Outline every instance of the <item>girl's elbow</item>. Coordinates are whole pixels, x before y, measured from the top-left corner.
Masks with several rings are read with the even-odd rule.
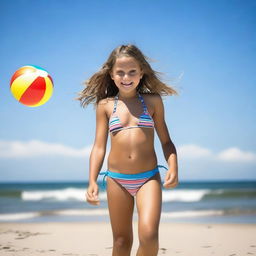
[[[171,152],[176,154],[177,153],[176,148],[173,142],[170,140],[170,141],[163,143],[162,146],[163,150],[165,151],[165,150],[169,152],[170,150]]]
[[[175,149],[175,146],[171,139],[168,140],[163,142],[162,143],[162,147],[174,147]]]
[[[104,154],[105,155],[106,150],[106,146],[102,145],[97,145],[95,144],[92,149],[91,154],[95,154],[93,153],[98,154]]]

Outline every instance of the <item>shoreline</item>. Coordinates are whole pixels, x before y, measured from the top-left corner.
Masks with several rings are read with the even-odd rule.
[[[7,223],[0,223],[0,256],[5,255],[25,256],[30,255],[36,256],[39,255],[57,255],[84,256],[88,255],[110,256],[112,253],[112,234],[110,222],[61,222],[29,223],[23,223],[9,222]],[[184,256],[195,255],[199,256],[216,255],[225,255],[229,256],[242,255],[256,255],[256,241],[255,237],[256,231],[256,224],[222,223],[171,223],[161,222],[159,232],[159,251],[158,255],[175,255]],[[131,255],[135,255],[138,245],[138,222],[136,221],[133,225],[134,240]]]

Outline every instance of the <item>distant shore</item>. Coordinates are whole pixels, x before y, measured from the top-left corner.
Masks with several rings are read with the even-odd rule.
[[[98,223],[88,223],[84,222],[76,223],[67,222],[63,223],[60,222],[56,223],[0,223],[0,256],[4,256],[13,255],[17,256],[40,255],[47,255],[61,256],[65,255],[76,256],[96,255],[103,256],[110,256],[112,251],[112,235],[110,223],[106,222]],[[200,256],[220,255],[225,256],[252,255],[256,255],[256,241],[255,237],[256,231],[256,224],[203,224],[181,223],[162,223],[160,225],[160,240],[159,255]],[[134,224],[134,242],[131,256],[135,254],[138,246],[137,221]]]

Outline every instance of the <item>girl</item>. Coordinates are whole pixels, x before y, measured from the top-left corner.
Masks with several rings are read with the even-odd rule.
[[[175,188],[178,183],[178,169],[176,148],[171,140],[164,118],[164,108],[161,95],[168,95],[177,94],[176,91],[159,80],[157,72],[153,71],[146,58],[135,45],[122,45],[113,50],[108,59],[101,69],[86,82],[87,87],[80,93],[78,99],[83,107],[92,102],[96,104],[96,134],[93,148],[90,157],[89,184],[86,195],[87,202],[93,205],[99,205],[97,178],[102,166],[106,150],[108,132],[111,138],[111,148],[108,158],[108,170],[103,173],[107,178],[107,198],[113,237],[113,256],[126,256],[130,255],[133,239],[132,223],[134,206],[136,202],[138,214],[139,247],[136,256],[157,256],[159,246],[158,233],[161,212],[162,194],[160,173],[154,146],[154,128],[161,142],[162,148],[169,168],[166,174],[164,188]]]

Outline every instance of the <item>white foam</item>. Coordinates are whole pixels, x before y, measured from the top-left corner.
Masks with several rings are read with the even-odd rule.
[[[0,221],[15,221],[19,220],[26,219],[34,218],[39,216],[39,213],[37,212],[31,212],[27,213],[21,213],[5,214],[0,214]]]
[[[54,190],[47,190],[27,191],[23,191],[21,195],[22,200],[40,201],[41,200],[51,200],[64,201],[68,200],[85,201],[86,199],[85,195],[86,193],[86,189],[68,188],[64,189]],[[99,199],[103,201],[107,201],[107,196],[106,192],[100,192],[99,195]]]
[[[29,200],[34,201],[47,200],[68,201],[66,200],[86,201],[86,189],[70,188],[65,188],[67,189],[51,190],[26,191],[23,191],[21,196],[23,201]],[[195,190],[185,190],[163,190],[163,202],[177,201],[184,202],[196,202],[201,200],[206,194],[210,193],[210,190]],[[99,191],[99,198],[102,202],[107,200],[107,195],[106,191]]]
[[[54,213],[59,215],[72,216],[106,216],[110,213],[108,213],[108,209],[95,209],[91,210],[83,209],[75,209],[73,210],[65,210],[55,211]]]
[[[42,216],[46,217],[47,216],[87,216],[85,217],[91,216],[95,217],[96,216],[108,216],[109,212],[108,213],[108,209],[104,208],[105,209],[78,209],[64,210],[45,212],[38,212],[18,213],[4,214],[0,214],[0,221],[16,221],[20,220],[29,219]],[[168,212],[162,212],[161,215],[162,218],[168,218],[166,219],[175,218],[182,218],[197,217],[210,216],[223,215],[223,211],[219,210],[202,210],[200,211],[190,211]],[[137,213],[135,210],[135,214],[137,215]]]
[[[209,193],[211,191],[209,190],[170,190],[168,191],[164,190],[163,193],[163,202],[177,201],[188,202],[193,202],[200,201],[203,197],[205,195]]]
[[[42,216],[46,217],[47,216],[108,216],[108,209],[92,209],[94,210],[86,209],[70,209],[72,210],[46,211],[38,212],[18,213],[0,214],[0,221],[15,221],[27,219],[30,219]]]
[[[203,210],[199,211],[190,211],[172,212],[162,212],[161,215],[164,218],[182,218],[206,216],[210,216],[223,215],[223,211],[219,210]]]
[[[31,191],[23,191],[21,196],[22,198],[22,200],[28,200],[37,201],[47,199],[55,200],[60,201],[73,200],[84,201],[85,199],[85,189],[68,188],[66,189],[55,190],[51,190]]]

